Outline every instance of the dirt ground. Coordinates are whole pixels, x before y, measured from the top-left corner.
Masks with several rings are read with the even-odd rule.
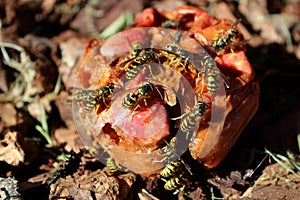
[[[0,5],[1,34],[0,41],[1,53],[0,74],[0,199],[140,199],[145,200],[154,199],[267,199],[300,199],[300,91],[299,86],[300,72],[300,0],[275,0],[207,1],[203,0],[177,1],[165,0],[161,1],[123,0],[119,1],[77,0],[47,0],[41,1],[19,0],[1,0]],[[93,158],[84,148],[79,138],[74,125],[71,108],[65,101],[69,94],[66,90],[74,85],[73,70],[83,54],[88,38],[109,35],[106,28],[122,14],[124,25],[129,24],[145,7],[155,7],[170,11],[177,7],[189,4],[205,9],[216,18],[242,19],[241,29],[247,42],[247,55],[260,82],[261,92],[259,110],[244,130],[236,144],[224,161],[214,169],[204,170],[193,160],[191,165],[196,172],[192,178],[193,186],[187,191],[175,193],[163,189],[164,182],[157,177],[144,177],[131,173],[111,174],[102,163]]]

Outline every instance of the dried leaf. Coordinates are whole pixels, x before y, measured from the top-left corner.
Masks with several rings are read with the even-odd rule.
[[[24,152],[18,140],[18,133],[16,132],[9,132],[5,134],[4,139],[0,141],[0,161],[3,161],[9,164],[14,166],[18,166],[20,162],[24,162],[25,153]]]

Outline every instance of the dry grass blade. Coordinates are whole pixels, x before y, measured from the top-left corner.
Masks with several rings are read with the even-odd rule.
[[[16,76],[16,80],[11,84],[8,93],[1,97],[0,101],[3,102],[11,101],[15,98],[20,96],[24,96],[27,97],[32,96],[38,92],[38,89],[34,86],[33,85],[33,81],[36,75],[36,62],[33,62],[27,52],[21,47],[17,45],[9,43],[4,43],[2,37],[1,33],[0,36],[0,49],[3,56],[3,63],[9,67],[15,70],[20,73]],[[15,59],[11,59],[7,51],[6,52],[6,48],[10,48],[15,50],[19,52],[20,54],[20,62],[16,61]],[[2,24],[0,19],[0,32],[2,28]]]

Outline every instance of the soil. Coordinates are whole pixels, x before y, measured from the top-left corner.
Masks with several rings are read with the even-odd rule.
[[[197,1],[193,0],[179,1],[164,0],[160,1],[125,0],[117,1],[73,0],[59,1],[51,0],[37,1],[15,0],[2,0],[0,4],[1,35],[0,93],[0,199],[140,199],[144,200],[155,199],[280,199],[300,199],[300,91],[299,87],[300,73],[300,2],[296,0],[276,1],[263,0],[259,1],[242,0],[238,1]],[[128,172],[112,174],[105,165],[95,159],[84,147],[77,133],[73,120],[71,106],[65,103],[69,93],[68,88],[74,87],[74,69],[83,54],[88,38],[96,37],[122,14],[131,13],[134,19],[145,7],[154,7],[170,11],[181,5],[193,5],[204,9],[217,18],[242,19],[240,28],[247,43],[247,55],[260,82],[261,92],[259,110],[244,130],[236,144],[224,160],[215,168],[205,171],[197,161],[190,160],[190,165],[194,173],[190,180],[191,185],[187,190],[179,191],[175,194],[164,189],[164,182],[156,176],[144,177]],[[45,133],[49,133],[51,138],[44,137]]]

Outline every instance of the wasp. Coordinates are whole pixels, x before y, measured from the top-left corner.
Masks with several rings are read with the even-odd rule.
[[[195,126],[195,125],[201,118],[205,113],[208,107],[208,104],[204,102],[200,101],[198,101],[194,108],[189,112],[186,115],[183,119],[180,125],[180,130],[185,133],[189,133]]]
[[[198,101],[194,107],[188,112],[180,116],[175,118],[171,118],[171,120],[176,120],[182,118],[181,122],[177,127],[179,126],[180,130],[184,133],[185,133],[189,134],[191,131],[195,126],[197,122],[199,122],[204,115],[208,107],[208,104],[202,101]]]
[[[171,63],[175,63],[179,62],[182,63],[183,66],[187,66],[188,64],[188,62],[192,62],[192,54],[188,51],[176,45],[171,44],[167,44],[169,45],[166,45],[165,50],[172,52],[173,52],[178,55],[180,56],[178,57],[174,57],[172,61],[171,62]]]
[[[240,32],[236,29],[236,27],[240,22],[242,20],[238,19],[240,20],[236,20],[228,30],[219,37],[217,37],[211,45],[213,49],[217,54],[217,55],[221,55],[226,49],[230,48],[231,52],[233,52],[232,47],[233,46],[236,44],[240,36]]]
[[[219,82],[221,77],[222,77],[222,80],[226,87],[229,88],[230,86],[230,84],[228,80],[223,73],[219,71],[218,67],[216,65],[214,60],[208,55],[205,55],[201,61],[201,66],[203,67],[204,71],[205,72],[198,73],[198,76],[204,74],[204,76],[201,81],[205,81],[207,86],[207,90],[211,93],[209,94],[213,94],[217,91]],[[204,85],[202,82],[202,88],[200,93],[203,93]]]
[[[184,169],[182,163],[179,161],[175,161],[170,163],[160,172],[160,175],[166,178],[171,178],[168,180],[166,180],[162,178],[161,179],[165,181],[164,188],[167,190],[173,190],[177,189],[181,187],[183,189],[186,185],[188,182],[188,175]]]
[[[204,78],[201,80],[205,81],[204,80],[206,81],[207,89],[211,94],[214,94],[218,88],[218,84],[219,80],[218,80],[220,73],[217,67],[216,66],[214,61],[210,56],[206,55],[206,57],[205,55],[201,61],[201,64],[204,70]],[[202,84],[202,88],[201,93],[203,92],[203,88],[204,84]],[[200,75],[200,73],[197,74]]]
[[[159,58],[156,52],[151,49],[138,49],[141,51],[136,55],[136,54],[138,52],[132,52],[130,53],[133,58],[127,60],[120,65],[120,67],[127,70],[126,75],[127,82],[133,79],[144,67],[142,65],[146,64],[159,62]],[[135,55],[137,56],[134,57],[134,54]]]
[[[164,30],[161,30],[161,33],[165,36],[171,39],[173,43],[171,44],[167,44],[164,48],[168,53],[169,57],[171,57],[171,61],[170,64],[175,64],[180,63],[184,68],[187,66],[189,66],[193,59],[193,57],[192,53],[187,50],[183,49],[179,44],[179,42],[182,36],[182,33],[180,32],[176,32],[176,35],[175,33],[174,37],[168,32]],[[170,55],[169,51],[175,54],[173,56],[170,56]]]
[[[170,19],[169,19],[165,21],[164,21],[162,25],[163,28],[179,28],[179,21]]]
[[[168,169],[168,167],[172,168],[173,167],[169,166],[167,165],[171,163],[174,162],[179,162],[182,164],[179,166],[184,166],[187,171],[188,171],[190,175],[193,175],[191,169],[180,157],[176,152],[175,149],[177,141],[177,139],[176,137],[172,137],[169,143],[166,140],[165,143],[168,144],[163,147],[162,148],[162,153],[165,157],[164,161],[166,158],[168,163],[165,168],[163,170],[167,167]],[[176,159],[177,157],[177,161],[173,161]],[[176,163],[175,165],[177,165]]]
[[[153,83],[149,82],[139,87],[136,92],[132,92],[127,94],[124,98],[122,102],[123,107],[127,108],[131,110],[135,109],[140,101],[144,99],[144,101],[146,97],[154,91],[155,87]]]
[[[102,101],[105,105],[107,105],[107,101],[113,92],[114,88],[114,86],[113,84],[109,84],[109,85],[99,88],[95,90],[86,90],[84,89],[74,93],[71,96],[67,101],[74,101],[78,103],[84,107],[86,112],[90,112],[94,108]]]
[[[176,189],[181,186],[184,187],[187,182],[187,178],[188,176],[187,172],[191,175],[193,175],[191,171],[191,169],[177,154],[174,148],[175,148],[176,144],[176,137],[172,137],[174,138],[171,138],[170,143],[165,142],[168,144],[162,148],[162,152],[167,160],[168,164],[165,167],[160,173],[161,176],[167,178],[172,177],[168,180],[164,182],[166,182],[164,186],[165,190],[172,190]],[[178,158],[179,159],[175,160],[174,160],[177,156]],[[163,177],[162,180],[164,180]]]

